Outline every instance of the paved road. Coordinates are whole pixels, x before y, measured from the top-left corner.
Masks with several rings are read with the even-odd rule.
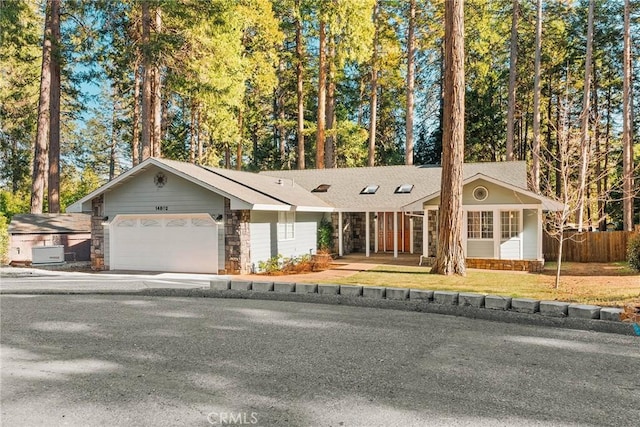
[[[379,309],[270,301],[83,295],[64,296],[2,295],[0,299],[1,317],[1,420],[3,426],[63,425],[158,426],[170,425],[353,426],[495,425],[636,425],[640,416],[640,341],[637,337],[499,323],[457,317]]]
[[[0,290],[7,291],[30,291],[37,290],[87,292],[97,291],[137,291],[152,288],[169,288],[173,289],[188,288],[209,288],[210,279],[222,277],[217,275],[174,273],[152,273],[134,272],[130,273],[122,272],[76,272],[38,269],[34,268],[19,268],[5,267],[0,269]]]

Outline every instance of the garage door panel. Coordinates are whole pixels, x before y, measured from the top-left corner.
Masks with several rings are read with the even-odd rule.
[[[116,217],[111,228],[111,269],[183,272],[218,273],[218,232],[217,225],[208,215],[202,214],[193,215],[157,215]]]

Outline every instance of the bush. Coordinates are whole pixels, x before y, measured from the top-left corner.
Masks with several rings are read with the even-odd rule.
[[[320,253],[313,256],[306,254],[287,258],[279,254],[264,261],[258,263],[259,270],[261,274],[272,275],[281,275],[307,273],[314,271],[321,271],[328,268],[331,264],[331,256],[327,253]]]
[[[331,251],[333,244],[333,227],[331,221],[323,217],[319,224],[317,237],[318,241],[318,249],[324,251]]]
[[[6,217],[2,214],[0,214],[0,265],[4,265],[8,263],[9,240],[8,227],[8,222]]]
[[[640,233],[636,233],[629,239],[627,247],[627,259],[630,267],[635,271],[640,272]]]

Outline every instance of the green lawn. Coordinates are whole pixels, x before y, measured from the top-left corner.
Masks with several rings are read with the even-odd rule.
[[[635,274],[624,264],[607,264],[601,265],[568,263],[564,267],[559,289],[554,289],[555,265],[551,263],[545,267],[545,274],[480,270],[469,270],[466,277],[454,276],[445,276],[430,274],[430,269],[423,267],[380,265],[371,270],[359,272],[349,277],[330,281],[332,283],[411,288],[418,289],[468,292],[540,299],[541,300],[555,300],[607,306],[621,306],[627,304],[640,304],[640,275]]]

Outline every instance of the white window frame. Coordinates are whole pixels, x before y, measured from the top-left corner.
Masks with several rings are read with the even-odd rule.
[[[521,219],[522,215],[520,210],[504,210],[500,212],[500,236],[502,241],[507,241],[513,239],[519,239],[522,232],[522,223]]]
[[[295,239],[295,211],[278,211],[278,222],[277,226],[278,240],[281,241],[291,240]]]
[[[467,212],[467,231],[466,235],[468,240],[494,240],[495,224],[494,212],[491,210],[471,210]],[[478,221],[475,225],[479,226],[479,229],[475,230],[471,230],[472,221],[477,214],[479,216]]]

